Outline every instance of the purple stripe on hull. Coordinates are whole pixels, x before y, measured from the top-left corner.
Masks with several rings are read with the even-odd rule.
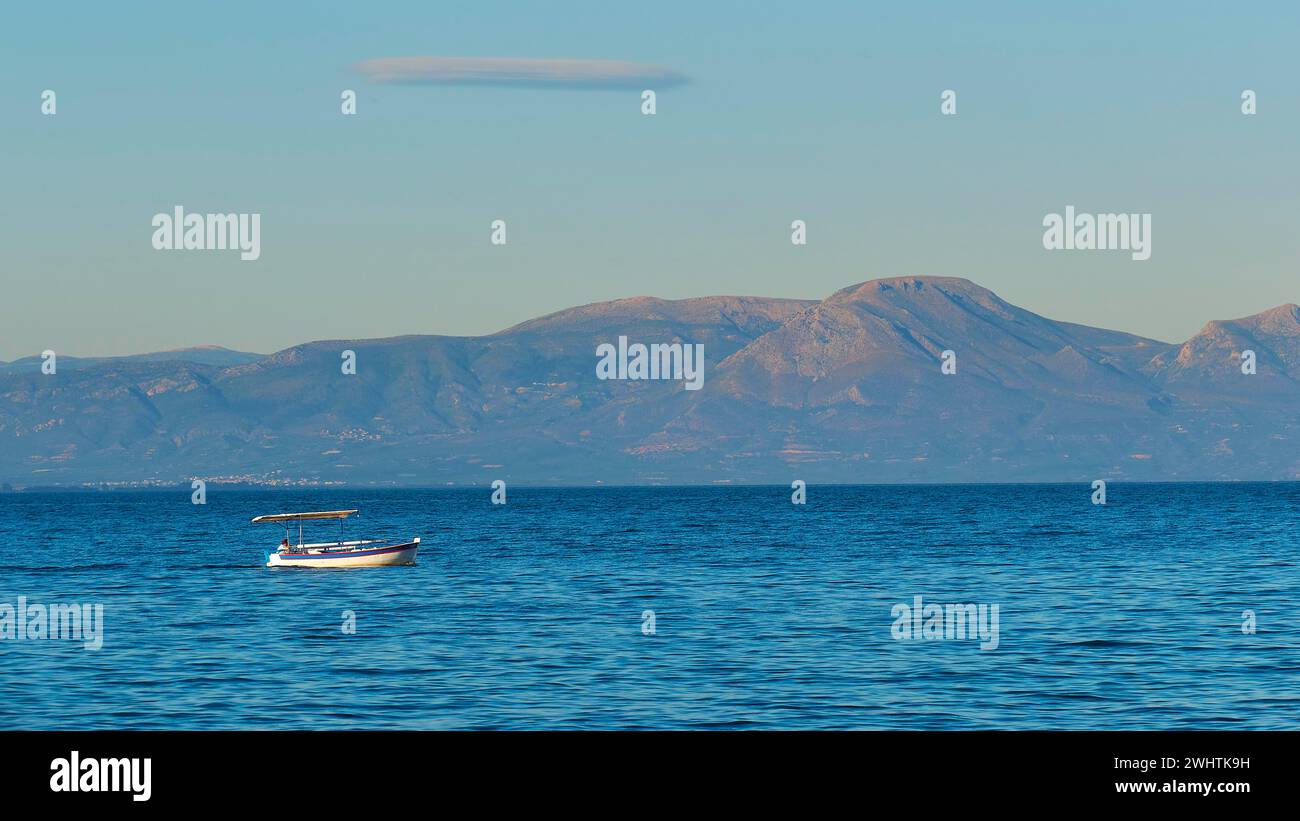
[[[279,554],[282,561],[291,560],[309,560],[351,558],[377,555],[408,550],[417,547],[415,542],[402,545],[380,548],[371,550],[312,554]]]

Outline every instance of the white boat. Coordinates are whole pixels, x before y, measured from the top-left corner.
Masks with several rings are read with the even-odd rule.
[[[340,533],[343,520],[359,510],[347,510],[276,514],[254,517],[252,523],[280,523],[285,525],[286,534],[278,548],[267,556],[266,567],[365,567],[414,564],[420,541],[418,536],[407,542],[393,542],[380,539],[344,540],[341,535],[338,541],[307,543],[303,540],[303,521],[335,519],[340,521]],[[298,522],[297,544],[292,543],[291,524]]]

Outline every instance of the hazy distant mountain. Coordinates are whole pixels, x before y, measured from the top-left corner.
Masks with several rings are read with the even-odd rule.
[[[720,297],[668,301],[643,297],[572,308],[483,337],[417,336],[312,342],[265,357],[228,351],[229,360],[201,360],[190,351],[89,361],[45,377],[37,361],[0,367],[0,479],[18,485],[185,480],[191,477],[409,484],[487,483],[496,478],[525,483],[766,482],[1024,481],[1114,479],[1298,479],[1300,471],[1300,309],[1288,304],[1245,319],[1212,322],[1182,346],[1040,317],[962,278],[906,277],[863,282],[818,301]],[[596,348],[621,336],[631,343],[703,343],[706,363],[704,389],[687,391],[680,382],[598,380]],[[357,374],[345,376],[339,367],[343,350],[356,352]],[[1255,351],[1257,374],[1241,373],[1242,350]],[[940,373],[943,351],[955,352],[957,373]]]
[[[166,351],[116,357],[80,357],[59,355],[56,360],[58,369],[72,370],[112,362],[142,362],[179,361],[222,366],[236,365],[261,359],[265,355],[231,350],[220,346],[205,345]],[[0,373],[20,373],[33,368],[39,371],[42,361],[41,356],[28,356],[8,363],[0,362]]]
[[[1257,357],[1257,374],[1263,384],[1255,387],[1253,393],[1294,391],[1300,370],[1300,307],[1294,304],[1285,304],[1252,316],[1234,320],[1211,321],[1183,345],[1153,359],[1148,370],[1167,384],[1184,384],[1193,390],[1212,387],[1240,387],[1240,352],[1253,349]]]

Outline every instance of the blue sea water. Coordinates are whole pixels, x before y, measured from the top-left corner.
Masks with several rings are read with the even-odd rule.
[[[0,640],[0,729],[400,728],[1159,729],[1300,728],[1300,484],[1112,485],[1106,506],[1093,506],[1088,485],[809,487],[807,505],[796,507],[783,487],[510,489],[507,506],[491,506],[488,490],[235,491],[210,485],[206,505],[191,505],[189,492],[0,494],[0,603],[102,603],[104,647],[87,651],[78,641]],[[347,534],[424,537],[417,566],[345,570],[267,569],[262,564],[284,531],[248,521],[258,513],[361,507]],[[999,605],[999,646],[983,651],[978,640],[896,639],[893,607],[923,601]],[[328,539],[338,526],[325,522],[312,531]],[[1247,609],[1255,613],[1255,633],[1242,631]],[[355,613],[355,633],[344,632],[345,610]]]

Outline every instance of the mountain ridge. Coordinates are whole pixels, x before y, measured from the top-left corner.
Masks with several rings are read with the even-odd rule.
[[[138,361],[185,361],[206,364],[224,364],[256,360],[267,355],[236,350],[216,345],[204,344],[154,352],[104,357],[82,357],[59,354],[56,361],[59,368],[79,368],[95,366],[106,363]],[[0,373],[17,372],[26,367],[32,366],[39,370],[43,357],[34,355],[19,358],[10,362],[0,361]]]
[[[1042,317],[965,278],[903,276],[862,281],[815,301],[721,295],[675,300],[635,297],[566,308],[483,336],[408,335],[388,338],[308,341],[265,356],[244,354],[225,364],[143,355],[84,361],[51,377],[40,373],[38,358],[0,368],[0,481],[28,485],[173,482],[192,477],[224,481],[374,484],[478,484],[497,478],[541,484],[775,482],[1039,481],[1300,478],[1300,309],[1289,303],[1233,320],[1212,320],[1181,344]],[[703,343],[707,368],[702,391],[686,391],[680,382],[599,380],[595,346],[621,337],[635,343]],[[342,375],[339,356],[346,348],[356,354],[357,374]],[[1242,374],[1239,359],[1246,348],[1256,352],[1257,374]],[[939,371],[944,350],[955,353],[956,374]]]

